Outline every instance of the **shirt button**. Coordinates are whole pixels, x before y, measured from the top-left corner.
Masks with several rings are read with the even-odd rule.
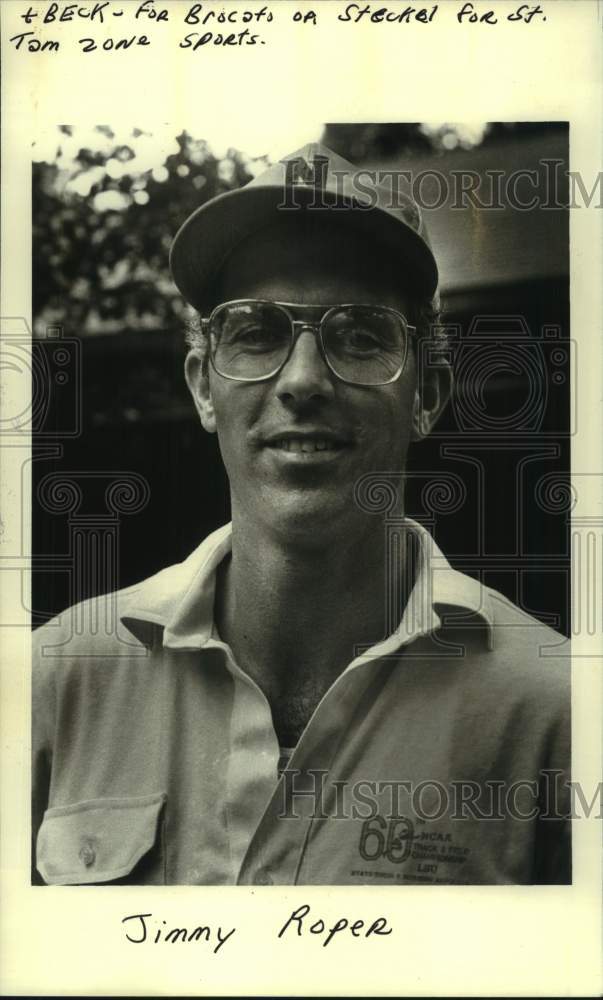
[[[96,852],[91,844],[85,844],[81,849],[79,853],[79,858],[86,867],[89,867],[93,865],[96,859]]]
[[[269,873],[266,869],[260,869],[255,873],[253,880],[254,885],[262,886],[273,885],[273,879]]]

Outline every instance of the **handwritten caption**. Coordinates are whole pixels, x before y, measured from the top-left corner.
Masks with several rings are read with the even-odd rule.
[[[219,925],[199,924],[195,926],[173,925],[151,912],[140,912],[125,916],[122,920],[126,940],[132,944],[179,944],[203,943],[208,945],[213,954],[217,954],[237,931],[237,927],[225,928]],[[388,936],[393,933],[386,917],[378,917],[370,922],[363,919],[351,920],[345,917],[340,917],[332,923],[313,913],[308,903],[295,908],[275,933],[275,939],[292,938],[313,938],[320,941],[323,947],[328,946],[336,936],[363,938]]]
[[[536,3],[519,3],[511,9],[471,2],[438,4],[423,7],[398,5],[382,6],[376,3],[331,3],[324,5],[278,8],[278,4],[251,7],[247,9],[227,7],[213,2],[167,5],[151,0],[135,3],[116,0],[102,0],[94,3],[62,3],[30,4],[18,17],[24,22],[23,29],[10,37],[9,41],[17,51],[28,54],[42,52],[57,53],[64,46],[75,47],[81,52],[120,52],[139,47],[150,47],[160,36],[161,26],[174,21],[183,25],[183,35],[175,42],[179,48],[193,52],[218,46],[226,48],[265,45],[270,37],[268,27],[272,22],[288,20],[302,28],[311,29],[328,20],[351,26],[363,24],[380,25],[390,29],[411,24],[429,25],[444,17],[460,26],[495,25],[502,23],[529,25],[547,20],[543,5]],[[64,37],[68,23],[85,25],[86,34],[79,38]]]

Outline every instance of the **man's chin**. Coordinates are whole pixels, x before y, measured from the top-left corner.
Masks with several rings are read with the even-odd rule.
[[[335,542],[349,527],[349,522],[360,513],[355,507],[351,489],[347,490],[330,488],[306,488],[275,489],[264,493],[261,514],[263,523],[267,531],[279,537],[283,542],[309,549],[323,547],[331,541]]]

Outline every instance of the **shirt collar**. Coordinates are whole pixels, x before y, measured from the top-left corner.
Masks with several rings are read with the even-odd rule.
[[[227,524],[208,536],[184,562],[171,566],[124,592],[120,620],[142,642],[149,642],[153,625],[163,626],[163,646],[174,649],[199,649],[210,642],[214,628],[214,603],[216,570],[221,561],[231,552],[232,524]],[[419,558],[416,579],[399,626],[388,639],[372,649],[373,654],[384,654],[423,635],[433,632],[443,624],[465,626],[477,618],[487,626],[489,642],[491,648],[493,614],[488,590],[476,580],[452,568],[428,531],[412,519],[406,519],[403,526],[416,534],[419,544]]]
[[[416,578],[400,622],[390,636],[369,651],[371,655],[385,655],[423,635],[432,633],[442,626],[464,628],[477,625],[486,626],[489,649],[493,644],[493,628],[494,618],[489,591],[477,580],[453,569],[427,529],[410,518],[405,518],[404,527],[413,532],[418,541],[418,554]]]

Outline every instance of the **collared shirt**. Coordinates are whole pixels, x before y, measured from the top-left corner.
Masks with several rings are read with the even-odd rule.
[[[276,884],[557,883],[570,881],[569,823],[564,821],[570,742],[569,650],[563,638],[475,580],[452,569],[426,530],[407,520],[421,545],[417,577],[399,627],[382,641],[362,649],[324,694],[279,778],[279,759],[284,763],[265,694],[239,666],[214,627],[215,570],[231,549],[230,524],[213,533],[185,560],[128,589],[75,606],[33,633],[34,878],[50,884]]]

